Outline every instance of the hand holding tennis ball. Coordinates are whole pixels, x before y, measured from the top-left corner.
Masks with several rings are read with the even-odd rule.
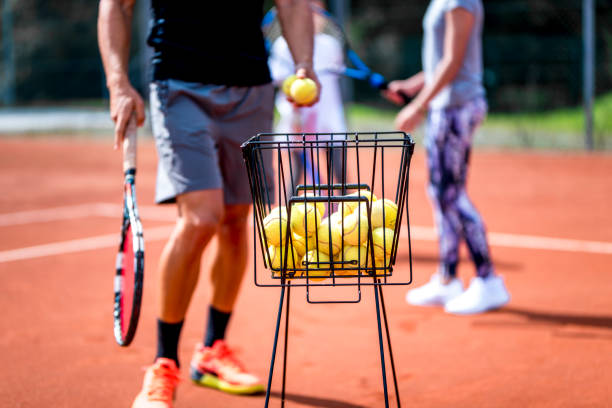
[[[297,64],[297,66],[303,66],[297,70],[295,76],[297,77],[290,83],[288,98],[297,106],[310,106],[318,101],[320,84],[319,83],[317,77],[312,68],[312,64],[307,63]]]
[[[315,101],[315,100],[318,95],[318,91],[316,83],[312,79],[308,78],[302,78],[304,79],[297,78],[292,82],[290,89],[290,96],[297,104],[302,105],[306,105],[310,104]]]

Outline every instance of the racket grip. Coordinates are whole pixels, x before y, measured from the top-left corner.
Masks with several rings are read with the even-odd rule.
[[[123,171],[126,172],[131,169],[136,169],[137,149],[137,124],[135,115],[132,115],[127,125],[123,142]]]
[[[409,104],[412,100],[413,98],[410,96],[401,91],[399,91],[398,94],[402,99],[403,104],[405,105]],[[384,81],[379,87],[380,90],[387,90],[388,88],[389,82]]]

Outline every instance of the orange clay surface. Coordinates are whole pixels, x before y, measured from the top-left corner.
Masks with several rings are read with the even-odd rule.
[[[403,406],[430,407],[598,407],[612,405],[612,156],[603,154],[476,151],[473,158],[468,190],[486,222],[490,233],[514,236],[510,243],[491,245],[497,271],[505,277],[513,301],[500,311],[469,317],[448,316],[441,309],[409,307],[403,300],[407,287],[389,287],[384,290]],[[142,367],[151,362],[155,351],[155,300],[156,264],[175,211],[173,207],[152,208],[156,160],[153,142],[142,141],[137,186],[145,232],[158,231],[146,244],[146,278],[142,317],[134,343],[126,349],[115,344],[112,332],[112,294],[116,243],[101,243],[97,249],[69,251],[64,243],[45,256],[45,245],[119,233],[120,213],[114,208],[122,201],[120,161],[109,140],[55,139],[0,139],[0,339],[0,407],[129,407],[142,382]],[[384,406],[372,287],[365,287],[360,305],[307,305],[303,288],[292,291],[286,406],[348,408]],[[254,287],[252,258],[227,338],[252,371],[267,379],[280,289]],[[263,407],[264,397],[238,397],[195,386],[188,379],[188,367],[193,345],[202,338],[210,289],[208,271],[215,248],[214,240],[204,255],[203,272],[185,324],[180,352],[183,379],[177,394],[176,407]],[[417,150],[411,167],[410,208],[412,225],[429,228],[434,224],[425,191],[426,174],[423,151]],[[436,268],[437,247],[433,239],[420,236],[413,240],[414,286],[424,283]],[[522,248],[523,235],[569,240],[571,249]],[[464,247],[459,274],[468,283],[474,272]],[[279,406],[281,358],[276,367],[271,406]],[[407,245],[403,243],[395,273],[405,273],[408,265]],[[580,246],[587,241],[596,243],[589,251]]]

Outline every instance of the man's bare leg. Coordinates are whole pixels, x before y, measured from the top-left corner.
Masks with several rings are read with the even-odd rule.
[[[248,251],[247,244],[247,228],[250,205],[226,205],[223,218],[218,230],[218,245],[217,254],[213,266],[211,277],[213,288],[211,303],[214,308],[224,312],[232,312],[246,268]]]
[[[158,344],[157,357],[164,357],[173,359],[178,363],[177,349],[179,337],[183,321],[199,276],[200,268],[200,260],[204,249],[216,232],[223,213],[223,198],[222,191],[220,189],[190,192],[177,197],[178,217],[175,227],[161,255],[158,267],[159,278],[158,287]]]
[[[227,326],[229,322],[245,271],[248,251],[247,244],[247,224],[250,205],[226,205],[223,218],[218,229],[218,247],[211,274],[212,294],[204,340],[205,347],[211,347],[216,340],[224,339]]]
[[[265,389],[260,379],[246,370],[224,341],[226,328],[231,316],[244,274],[247,262],[248,251],[247,240],[249,205],[232,205],[225,207],[224,216],[218,230],[218,248],[212,270],[211,278],[213,290],[206,331],[203,345],[197,345],[191,365],[191,379],[199,384],[219,389],[227,392],[241,394],[249,394],[262,393]]]

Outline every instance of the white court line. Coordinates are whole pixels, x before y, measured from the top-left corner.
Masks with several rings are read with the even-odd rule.
[[[490,246],[517,248],[550,250],[572,252],[582,252],[600,254],[612,254],[612,243],[599,241],[590,241],[547,237],[517,234],[513,234],[490,232],[488,235]],[[437,236],[436,229],[432,227],[411,226],[411,238],[416,240],[429,241],[437,241]],[[407,231],[403,228],[401,236],[407,238]]]
[[[0,227],[7,226],[21,225],[40,222],[46,222],[89,217],[93,216],[115,218],[120,220],[121,216],[121,206],[117,204],[101,203],[86,204],[60,207],[46,209],[25,211],[10,213],[0,214]],[[158,221],[173,221],[175,218],[176,211],[169,208],[164,208],[157,206],[139,206],[140,215],[144,219]]]
[[[119,234],[107,234],[97,236],[34,246],[5,251],[0,252],[0,263],[31,259],[49,256],[60,255],[98,249],[118,246],[119,238]],[[152,228],[146,230],[146,240],[149,241],[159,240],[168,237],[173,228],[172,225]]]
[[[605,254],[612,254],[612,243],[599,241],[592,241],[568,239],[516,234],[497,233],[492,232],[488,234],[490,246],[544,250]],[[97,203],[95,204],[70,206],[34,211],[29,211],[7,214],[0,214],[0,226],[19,225],[30,223],[68,219],[90,216],[99,216],[117,218],[121,207],[115,204]],[[107,234],[92,237],[40,245],[4,251],[0,251],[0,263],[64,254],[111,247],[116,246],[118,242],[118,234]],[[173,221],[175,217],[175,211],[155,206],[138,207],[144,220]],[[420,241],[437,241],[436,228],[423,226],[411,226],[411,238]],[[168,238],[173,226],[163,226],[144,230],[146,242]],[[407,238],[407,232],[402,228],[402,237]]]

